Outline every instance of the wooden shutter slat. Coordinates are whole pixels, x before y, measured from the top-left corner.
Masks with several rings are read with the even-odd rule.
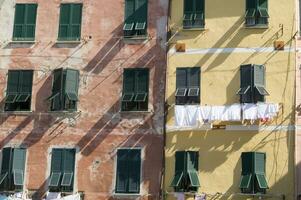
[[[141,162],[141,154],[140,150],[129,150],[127,157],[129,163],[128,172],[128,192],[133,193],[139,193],[140,189],[140,180]]]
[[[36,22],[37,8],[37,4],[26,4],[26,13],[25,20],[26,18],[25,25],[25,38],[32,39],[36,38],[35,37],[35,28]]]
[[[15,8],[15,12],[14,27],[13,38],[16,39],[24,37],[25,29],[25,12],[26,8],[25,4],[16,4]]]
[[[71,4],[71,11],[70,28],[71,28],[70,33],[71,35],[69,36],[73,39],[79,40],[80,39],[81,31],[82,12],[82,4]]]
[[[70,23],[71,9],[71,5],[69,4],[61,4],[60,10],[60,14],[59,31],[59,39],[64,40],[69,38],[70,33],[69,28],[70,30]]]

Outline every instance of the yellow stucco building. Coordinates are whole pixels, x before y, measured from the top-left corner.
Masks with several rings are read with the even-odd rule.
[[[294,168],[294,134],[295,72],[295,4],[293,0],[171,0],[169,26],[171,33],[169,44],[166,93],[166,99],[168,106],[168,113],[166,119],[165,175],[164,188],[166,199],[185,199],[274,199],[295,199]]]

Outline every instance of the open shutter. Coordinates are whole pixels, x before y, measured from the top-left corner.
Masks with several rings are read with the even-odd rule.
[[[71,9],[71,5],[69,4],[61,4],[60,9],[60,17],[59,28],[59,32],[58,39],[61,40],[68,40],[70,37],[70,23]]]
[[[188,173],[191,185],[191,186],[195,187],[199,187],[200,185],[199,179],[198,176],[198,152],[188,151],[187,154],[187,173]]]
[[[66,69],[66,74],[65,91],[66,97],[71,101],[78,101],[78,94],[79,78],[79,74],[78,70],[68,69]]]
[[[142,70],[137,70],[136,75],[135,93],[135,97],[134,101],[139,102],[143,102],[147,101],[149,86],[149,73],[148,69],[140,69]]]
[[[131,193],[139,193],[140,191],[140,181],[141,163],[141,151],[139,150],[129,150],[128,153],[128,163],[129,161],[128,170],[128,192]]]
[[[175,174],[172,181],[171,186],[174,187],[178,187],[183,179],[185,175],[186,171],[186,152],[182,151],[178,151],[180,152],[176,152],[175,157]]]
[[[254,86],[255,86],[254,90],[258,92],[255,93],[256,96],[264,96],[269,95],[269,94],[265,88],[265,67],[262,65],[254,65]]]
[[[184,0],[184,14],[192,14],[194,10],[194,1],[196,0]]]
[[[130,102],[134,100],[135,94],[135,71],[130,69],[126,69],[128,70],[124,70],[123,85],[123,94],[122,101],[125,102]]]
[[[253,90],[252,85],[253,80],[252,79],[252,65],[242,65],[240,68],[240,88],[237,94],[240,95],[241,99],[241,103],[251,103],[253,102],[252,97],[252,92]]]
[[[254,153],[252,152],[243,152],[241,156],[242,171],[241,174],[240,186],[238,186],[242,189],[250,189],[252,177],[254,169],[253,171],[254,162],[253,164],[254,157]]]
[[[268,187],[268,186],[265,174],[265,167],[266,157],[265,153],[256,153],[258,152],[254,153],[254,170],[256,175],[256,179],[259,187],[261,189],[267,189]]]
[[[32,87],[33,75],[33,71],[31,70],[22,70],[21,72],[20,70],[19,83],[19,87],[18,92],[19,90],[18,96],[16,100],[16,102],[25,102],[31,99]]]
[[[59,186],[59,183],[62,175],[63,161],[63,150],[61,149],[53,149],[52,151],[51,168],[51,174],[49,184],[49,186],[53,186],[55,187]]]
[[[14,184],[18,186],[22,186],[24,181],[24,171],[25,167],[26,153],[26,149],[16,148],[14,149],[13,158],[13,170]]]
[[[2,164],[1,169],[0,182],[0,186],[1,188],[5,188],[6,187],[8,183],[8,179],[12,177],[11,174],[11,168],[12,162],[11,158],[12,154],[12,148],[3,148],[2,153]]]
[[[8,72],[7,90],[6,98],[5,102],[8,103],[15,103],[16,100],[19,92],[19,83],[20,71],[11,70],[9,71]]]
[[[61,185],[64,186],[71,186],[73,181],[74,174],[75,160],[75,149],[64,149],[63,159],[64,157],[63,166],[64,166],[63,173],[62,181]]]
[[[25,10],[26,4],[16,4],[15,9],[14,29],[13,35],[13,39],[17,40],[23,38],[25,35]]]
[[[25,18],[26,22],[25,23],[25,38],[27,38],[29,40],[34,40],[35,36],[36,19],[37,11],[37,4],[26,4],[26,14]]]
[[[127,189],[128,181],[128,170],[127,155],[128,151],[126,150],[118,150],[117,155],[117,164],[116,181],[116,187],[115,189],[117,193],[126,193]]]
[[[195,13],[204,13],[204,8],[205,4],[204,0],[196,0],[195,3]]]
[[[72,40],[80,40],[81,33],[81,29],[82,13],[82,4],[71,4],[71,20],[70,31],[71,35],[70,36]]]
[[[62,109],[63,97],[63,70],[64,69],[60,68],[55,70],[54,69],[53,74],[52,89],[52,93],[50,97],[48,97],[48,100],[51,101],[51,110],[58,110]]]

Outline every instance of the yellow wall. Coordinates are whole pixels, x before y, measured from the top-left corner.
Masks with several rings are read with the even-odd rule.
[[[271,131],[237,131],[215,130],[201,131],[193,130],[189,131],[167,132],[166,153],[165,191],[173,192],[173,188],[169,187],[173,176],[175,163],[174,156],[176,151],[183,150],[194,150],[199,151],[199,174],[201,185],[199,192],[204,192],[212,194],[219,192],[228,194],[220,196],[221,199],[247,199],[247,197],[227,196],[229,194],[240,193],[239,186],[241,169],[240,158],[241,152],[248,151],[255,151],[266,152],[267,156],[266,166],[268,183],[270,187],[267,194],[277,194],[284,193],[287,199],[294,199],[294,132],[286,130],[288,125],[294,125],[295,88],[295,51],[283,51],[254,52],[206,53],[188,53],[192,50],[199,51],[210,48],[266,48],[273,47],[274,40],[283,40],[286,44],[286,48],[292,48],[296,45],[292,39],[295,33],[294,20],[294,0],[269,0],[268,4],[270,17],[268,29],[252,29],[244,27],[245,0],[205,0],[205,31],[193,31],[181,30],[181,24],[183,13],[183,0],[171,0],[171,18],[169,26],[175,35],[170,42],[170,49],[173,50],[175,42],[185,42],[187,53],[168,53],[168,61],[166,98],[170,106],[167,121],[167,126],[174,126],[174,96],[176,85],[176,67],[201,66],[201,105],[225,105],[239,102],[239,98],[236,94],[240,86],[239,65],[244,64],[264,64],[266,68],[266,88],[270,95],[266,98],[266,102],[281,103],[282,107],[278,117],[267,125],[280,125],[287,126],[283,130]],[[283,24],[283,33],[281,29],[279,24]],[[238,126],[243,123],[233,123]],[[169,199],[173,195],[168,195]]]

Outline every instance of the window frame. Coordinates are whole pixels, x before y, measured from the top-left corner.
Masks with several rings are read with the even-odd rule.
[[[203,9],[201,10],[197,10],[196,6],[196,2],[200,0],[184,0],[183,3],[183,19],[182,21],[183,25],[183,29],[187,30],[192,29],[204,29],[205,25],[205,4],[206,6],[205,0],[201,0],[202,5]],[[193,1],[193,11],[190,13],[186,11],[186,1]],[[200,19],[196,16],[200,14],[203,16]],[[190,17],[186,18],[187,13],[188,14],[191,15]],[[199,24],[196,23],[199,21]]]
[[[49,191],[54,192],[70,193],[74,192],[76,179],[76,174],[77,154],[77,149],[75,148],[55,147],[53,148],[51,148],[50,155],[49,175],[48,184],[47,184]],[[73,174],[70,186],[66,186],[62,185],[63,179],[64,174],[68,172],[63,172],[66,170],[65,167],[66,157],[64,157],[68,154],[66,152],[68,151],[72,152],[74,157],[73,164]],[[62,151],[61,152],[61,156],[60,160],[61,164],[60,168],[60,172],[57,171],[52,169],[53,165],[53,156],[54,150]],[[51,178],[54,173],[60,173],[57,186],[53,185],[50,185],[52,179]]]
[[[148,112],[149,107],[150,81],[150,69],[145,67],[146,68],[125,68],[123,72],[123,82],[122,86],[121,105],[121,112]],[[139,101],[135,100],[137,95],[144,92],[140,91],[135,91],[137,90],[139,73],[146,73],[146,83],[145,83],[147,87],[145,93],[146,94],[145,101]],[[126,73],[130,73],[131,71],[134,75],[134,77],[132,77],[134,80],[133,91],[130,92],[126,91],[126,83],[125,79]],[[131,100],[125,101],[127,100],[124,100],[125,95],[132,95],[132,96]]]
[[[71,41],[76,42],[81,40],[82,23],[83,11],[83,3],[79,2],[80,3],[71,3],[65,2],[60,4],[59,21],[58,31],[58,35],[57,40],[60,41]],[[80,4],[80,24],[72,23],[74,8],[75,5],[79,6]],[[62,23],[62,12],[63,6],[69,6],[69,17],[68,19],[69,23],[67,24]],[[72,31],[72,26],[77,26],[75,25],[79,26],[78,35],[74,37],[73,38]],[[60,26],[68,26],[67,30],[67,36],[65,37],[61,35],[62,27]]]
[[[144,149],[141,147],[132,147],[134,148],[126,147],[120,147],[119,149],[118,147],[115,153],[116,153],[115,160],[115,164],[114,169],[115,167],[115,174],[114,172],[115,177],[114,184],[114,194],[115,196],[122,195],[130,196],[135,195],[140,195],[142,191],[143,179],[143,165],[144,153]],[[135,150],[139,150],[140,152],[140,174],[139,178],[140,180],[139,189],[139,193],[131,193],[117,192],[117,182],[118,164],[118,151],[122,150],[120,151],[124,150],[126,151]]]
[[[13,35],[12,40],[15,41],[25,41],[32,42],[35,40],[36,32],[37,13],[38,9],[38,3],[16,3],[15,5],[14,22],[13,31]],[[25,6],[24,9],[24,23],[22,24],[18,24],[16,23],[17,19],[17,7],[20,6]],[[35,6],[34,23],[35,24],[28,24],[27,21],[28,17],[29,19],[28,12],[29,6]],[[28,26],[33,26],[33,36],[31,37],[26,37],[28,33],[27,30]],[[22,30],[22,36],[16,37],[17,33],[16,26],[21,26],[23,27],[21,28],[26,30]]]
[[[175,100],[175,104],[178,105],[199,105],[201,102],[201,68],[199,67],[180,67],[176,68],[176,81]],[[178,79],[178,72],[179,74],[181,70],[185,71],[186,76],[185,81],[186,81],[185,86],[186,87],[178,86],[180,83]],[[198,95],[189,95],[189,93],[191,89],[198,89]],[[196,70],[197,71],[193,73],[198,73],[198,78],[197,80],[193,80],[192,75],[194,70]],[[192,81],[190,80],[196,81],[198,86],[190,86],[190,82]],[[179,95],[177,94],[181,91],[185,93],[183,95]],[[184,91],[185,88],[185,92]]]
[[[248,8],[248,1],[251,1],[249,0],[245,0],[246,7],[245,8],[245,16],[244,14],[245,20],[245,26],[248,28],[255,28],[259,27],[263,28],[267,28],[269,24],[269,11],[268,13],[269,1],[267,0],[265,0],[267,5],[266,8],[263,8],[259,6],[259,1],[261,0],[256,0],[255,7],[256,8]],[[252,17],[248,17],[247,15],[249,10],[250,10],[253,9],[255,10],[254,16]],[[260,16],[261,14],[260,10],[263,10],[261,9],[265,9],[267,16],[263,17],[264,16]]]
[[[5,112],[26,112],[31,111],[32,96],[32,92],[34,75],[34,70],[18,70],[12,69],[14,70],[8,70],[6,84],[7,82],[6,90],[5,103],[4,108]],[[9,88],[13,87],[9,81],[13,81],[13,73],[18,73],[18,78],[17,82],[19,83],[14,83],[15,91],[10,91],[11,89]],[[23,95],[27,95],[26,99],[21,101],[20,100],[18,101],[19,97]],[[13,101],[7,101],[7,100],[10,95],[11,95],[15,96]],[[28,89],[30,91],[22,91]],[[25,87],[28,86],[28,88]],[[25,79],[28,78],[30,79]]]

